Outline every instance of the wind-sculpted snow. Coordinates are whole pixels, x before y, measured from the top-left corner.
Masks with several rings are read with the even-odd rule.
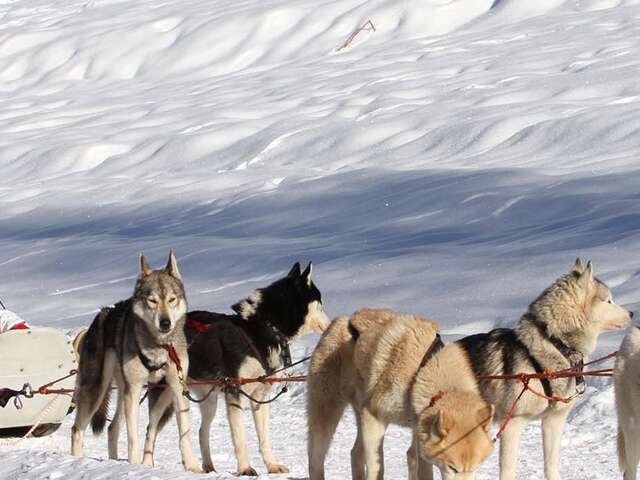
[[[449,338],[512,324],[542,289],[568,269],[577,255],[595,260],[596,273],[612,287],[617,301],[634,310],[639,304],[640,185],[640,2],[636,0],[410,0],[382,0],[104,1],[0,0],[0,299],[32,323],[74,329],[88,324],[99,307],[130,295],[141,250],[158,266],[170,249],[176,250],[192,307],[226,311],[231,304],[286,272],[294,261],[315,261],[314,275],[330,315],[348,313],[362,306],[384,306],[427,315],[439,321]],[[51,438],[24,442],[25,451],[0,450],[2,478],[76,478],[173,477],[180,470],[175,428],[161,435],[162,454],[156,470],[66,457],[70,425],[66,424]],[[612,385],[604,381],[591,383],[588,395],[571,420],[562,460],[564,479],[613,478],[616,474]],[[273,409],[274,450],[298,479],[306,476],[303,386]],[[328,478],[347,478],[353,423],[351,418],[339,429]],[[531,426],[525,436],[521,475],[530,479],[542,472],[539,426]],[[403,478],[407,433],[394,428],[386,444],[389,478]],[[235,468],[222,408],[214,430],[214,461],[223,473]],[[90,442],[89,456],[106,458],[106,438]],[[621,334],[603,336],[598,352],[616,350]],[[496,456],[482,470],[480,479],[496,478]],[[356,34],[344,49],[338,50],[368,19],[374,24]],[[317,339],[312,337],[296,350],[301,357]],[[261,467],[253,442],[254,465]]]

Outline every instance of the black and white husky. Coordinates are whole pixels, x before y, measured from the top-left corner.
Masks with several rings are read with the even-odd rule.
[[[189,378],[193,381],[206,381],[226,378],[257,377],[268,374],[290,363],[289,342],[304,333],[324,331],[329,321],[323,311],[321,293],[311,280],[312,263],[302,272],[297,262],[287,276],[264,288],[255,290],[250,296],[232,307],[236,314],[231,315],[202,311],[194,311],[187,314],[186,334],[189,345]],[[249,463],[245,437],[243,398],[239,391],[226,391],[225,396],[228,417],[237,461],[238,474],[256,476],[256,472]],[[199,404],[202,419],[199,435],[204,471],[209,472],[214,471],[210,450],[209,433],[216,411],[218,389],[209,384],[190,386],[191,395],[203,400]],[[286,473],[289,469],[276,461],[272,453],[269,436],[269,405],[250,402],[258,437],[261,454],[269,473]],[[148,437],[152,450],[157,433],[168,417],[170,396],[156,389],[150,391],[150,419]],[[253,383],[240,387],[242,391],[258,401],[263,401],[269,397],[272,389],[271,384]]]

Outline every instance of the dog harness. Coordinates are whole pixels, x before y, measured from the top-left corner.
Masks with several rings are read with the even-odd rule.
[[[136,338],[136,345],[138,352],[138,357],[145,368],[150,372],[154,372],[163,368],[167,365],[167,361],[159,365],[152,362],[142,351]]]
[[[434,340],[429,347],[425,353],[420,364],[419,369],[420,369],[426,365],[430,359],[444,347],[444,344],[441,338],[440,334],[436,334],[436,336]]]
[[[197,319],[200,312],[196,311],[187,316],[186,324],[195,330],[199,334],[213,330],[223,322],[223,319],[219,319],[212,322],[204,322]],[[289,345],[287,338],[269,322],[264,322],[272,331],[278,342],[280,349],[280,355],[285,367],[289,367],[292,363]],[[253,341],[247,333],[241,327],[241,331],[247,344],[263,367],[268,374],[271,374],[273,370],[255,345]]]
[[[533,317],[527,315],[527,318],[531,324],[535,326],[541,335],[543,337],[551,343],[565,358],[569,362],[571,370],[578,372],[582,372],[584,369],[584,356],[578,351],[568,346],[562,340],[548,333],[548,325]],[[585,382],[584,375],[575,377],[576,387],[584,386]]]

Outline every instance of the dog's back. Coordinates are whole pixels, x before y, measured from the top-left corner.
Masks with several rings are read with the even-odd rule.
[[[246,361],[247,357],[253,357],[262,362],[263,353],[256,351],[255,340],[249,340],[248,334],[244,332],[242,322],[247,323],[236,315],[229,315],[205,311],[192,311],[187,314],[188,319],[185,330],[189,347],[190,364],[189,369],[189,377],[196,380],[210,380],[220,377],[238,377],[241,364]],[[255,372],[256,377],[265,372]]]
[[[413,414],[409,400],[409,392],[415,376],[421,365],[425,353],[435,341],[439,329],[435,322],[409,314],[397,314],[387,309],[363,309],[354,313],[350,321],[352,325],[360,334],[355,346],[353,361],[357,379],[362,379],[362,383],[355,384],[362,389],[361,396],[378,416],[396,424],[408,425],[412,422]]]

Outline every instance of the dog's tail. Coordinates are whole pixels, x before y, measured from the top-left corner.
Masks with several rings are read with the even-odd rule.
[[[91,420],[91,425],[94,435],[98,435],[102,433],[106,424],[110,403],[111,390],[109,389],[105,394],[103,400],[97,410],[93,416]]]
[[[108,320],[113,309],[104,307],[96,316],[80,344],[80,354],[75,394],[79,397],[73,399],[76,404],[80,401],[87,402],[90,406],[100,402],[100,406],[91,420],[92,429],[95,434],[101,433],[105,425],[109,406],[110,390],[107,391],[103,399],[100,399],[101,385],[103,381],[105,352],[103,323]]]
[[[164,392],[165,388],[149,388],[148,393],[148,404],[149,410],[150,412],[158,401],[160,396]],[[166,408],[161,417],[158,424],[158,432],[162,430],[162,429],[171,418],[173,416],[174,410],[173,401],[167,408]],[[166,385],[166,381],[163,379],[158,385]]]
[[[624,475],[626,467],[626,450],[625,439],[624,434],[621,427],[618,425],[617,444],[618,458],[620,471]]]

